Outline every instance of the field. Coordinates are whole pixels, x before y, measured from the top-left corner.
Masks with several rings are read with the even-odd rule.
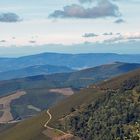
[[[50,89],[49,91],[53,93],[59,93],[66,96],[69,96],[74,94],[74,90],[73,92],[72,88],[57,88],[55,89]]]
[[[23,91],[19,91],[14,94],[0,98],[1,111],[4,113],[0,116],[0,123],[5,123],[13,120],[12,114],[11,113],[11,109],[10,105],[12,101],[13,100],[17,99],[26,94],[27,93]]]

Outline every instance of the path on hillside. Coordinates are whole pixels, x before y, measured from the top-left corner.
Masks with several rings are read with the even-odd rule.
[[[48,125],[52,118],[52,116],[50,112],[49,113],[49,109],[48,108],[47,113],[49,117],[49,119],[44,125],[45,128],[53,130],[53,129],[56,130],[61,133],[65,135],[68,134],[58,129],[50,127]]]
[[[54,128],[53,128],[49,126],[48,125],[52,118],[52,116],[48,108],[47,113],[47,114],[49,117],[48,121],[44,124],[44,127],[48,129],[46,130],[49,130],[46,134],[46,132],[42,133],[49,137],[53,140],[65,140],[63,139],[68,140],[75,138],[73,137],[75,136],[69,133],[66,133],[61,130]],[[53,131],[50,133],[56,132],[56,131],[62,134],[63,135],[60,135],[56,136],[51,134],[50,136],[49,134],[50,132],[49,131]],[[77,137],[77,140],[81,140],[81,139]]]
[[[47,113],[49,117],[49,119],[44,125],[44,127],[50,129],[54,129],[50,127],[49,128],[48,124],[51,120],[52,119],[52,115],[50,113],[48,109],[47,112]]]

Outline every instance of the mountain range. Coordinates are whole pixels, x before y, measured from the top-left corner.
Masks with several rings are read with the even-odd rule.
[[[0,80],[5,80],[14,79],[27,77],[31,76],[42,75],[48,75],[56,73],[64,73],[71,72],[75,71],[73,70],[72,69],[65,66],[61,66],[45,65],[33,65],[35,66],[31,66],[19,69],[12,70],[1,72],[0,73]]]
[[[13,116],[14,119],[20,118],[23,119],[27,116],[33,115],[38,113],[39,111],[38,110],[42,110],[46,109],[55,104],[59,101],[64,99],[68,97],[67,94],[67,89],[71,89],[74,93],[79,91],[79,90],[83,88],[90,87],[91,84],[98,83],[102,81],[107,81],[111,78],[137,69],[140,68],[140,64],[130,63],[115,62],[115,63],[103,65],[95,67],[77,71],[65,73],[60,73],[48,75],[40,75],[10,80],[0,81],[0,97],[8,96],[19,91],[24,91],[26,94],[18,99],[12,101],[11,104],[11,112]],[[63,91],[64,89],[64,94],[62,94],[58,91]],[[29,109],[30,106],[34,109],[32,112],[30,108]],[[57,92],[52,92],[55,90]],[[38,108],[37,111],[36,112],[36,108]]]
[[[140,68],[140,64],[135,63],[131,63],[115,62],[115,63],[103,65],[91,68],[89,68],[72,72],[71,71],[70,73],[71,69],[63,67],[69,72],[65,73],[57,73],[49,75],[42,75],[30,76],[28,77],[15,79],[9,80],[0,81],[0,94],[1,96],[6,95],[14,91],[21,90],[35,89],[52,88],[62,88],[67,87],[78,88],[78,89],[86,87],[90,85],[90,84],[97,83],[101,81],[105,80],[105,81],[111,78],[128,72],[136,69]],[[61,69],[61,67],[54,67],[57,68]]]
[[[138,54],[132,54],[128,55],[124,54],[104,53],[96,53],[78,54],[69,54],[51,53],[41,53],[43,54],[39,54],[27,56],[16,58],[0,58],[0,72],[7,71],[15,70],[24,68],[37,65],[47,65],[62,66],[66,66],[73,69],[81,69],[86,68],[93,67],[109,63],[112,63],[117,61],[121,62],[136,63],[140,63],[140,55]]]
[[[57,136],[60,140],[64,139],[69,140],[89,140],[93,139],[98,140],[102,139],[105,140],[130,139],[138,140],[140,135],[139,112],[139,104],[140,98],[139,94],[140,90],[140,55],[130,55],[112,54],[108,53],[104,54],[69,54],[47,53],[40,54],[16,58],[0,58],[0,135],[0,139],[5,140],[48,140],[55,139]]]
[[[138,69],[128,73],[101,83],[92,85],[90,87],[82,89],[81,91],[58,103],[54,106],[50,107],[49,112],[44,111],[39,115],[14,125],[13,126],[9,125],[3,126],[4,131],[5,132],[1,131],[0,138],[4,140],[17,140],[19,139],[24,140],[28,140],[32,139],[36,140],[40,139],[41,140],[48,140],[53,139],[57,134],[57,137],[61,137],[61,135],[66,135],[70,134],[77,137],[70,137],[69,140],[89,140],[93,139],[98,140],[108,140],[115,139],[113,140],[122,139],[139,139],[140,131],[139,126],[140,110],[140,94],[139,96],[140,90],[140,69]],[[49,120],[50,120],[47,128],[43,126]],[[25,128],[28,128],[28,131],[25,131]],[[51,114],[51,118],[49,118]]]

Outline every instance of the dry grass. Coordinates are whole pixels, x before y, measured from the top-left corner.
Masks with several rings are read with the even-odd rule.
[[[23,91],[19,91],[14,94],[0,98],[0,104],[2,107],[1,111],[3,111],[3,114],[0,118],[0,123],[6,123],[12,120],[13,120],[13,119],[12,115],[10,111],[11,111],[10,104],[12,101],[13,100],[17,99],[26,94],[27,93]]]
[[[58,88],[56,89],[50,89],[49,91],[53,93],[59,93],[66,96],[69,96],[74,94],[74,90],[73,92],[72,88]]]

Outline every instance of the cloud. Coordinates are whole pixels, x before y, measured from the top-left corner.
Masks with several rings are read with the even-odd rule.
[[[31,40],[30,39],[29,43],[33,44],[37,42],[33,40]]]
[[[16,37],[12,37],[13,40],[17,38]]]
[[[104,43],[113,43],[124,40],[124,38],[121,34],[120,36],[115,37],[105,40],[104,39]]]
[[[122,41],[136,41],[140,40],[140,34],[138,35],[126,35],[128,36],[124,35],[120,35],[106,40],[104,40],[104,43],[114,43]]]
[[[113,35],[113,33],[111,32],[109,33],[105,33],[102,35],[108,36],[109,35]]]
[[[140,40],[140,35],[138,36],[131,36],[127,37],[127,39],[132,40]]]
[[[92,33],[86,33],[82,36],[86,38],[93,37],[97,37],[99,35]]]
[[[99,1],[101,0],[79,0],[80,3],[90,3]],[[119,1],[123,1],[121,0],[109,0],[112,1],[116,2]]]
[[[5,40],[0,40],[1,43],[5,43],[7,41]]]
[[[121,35],[121,33],[116,33],[116,35]]]
[[[108,0],[101,0],[97,2],[97,5],[90,8],[85,8],[84,6],[80,5],[74,4],[67,6],[63,7],[63,10],[56,10],[52,13],[51,13],[49,17],[54,18],[89,18],[93,19],[97,18],[112,17],[118,17],[122,14],[120,14],[118,6],[113,3],[112,3]]]
[[[90,3],[94,1],[95,0],[79,0],[80,3]]]
[[[113,22],[119,24],[126,22],[122,19],[117,19],[117,20]]]
[[[0,22],[10,22],[8,23],[14,22],[18,22],[22,20],[20,18],[17,14],[13,13],[9,13],[11,12],[7,13],[0,13]]]

